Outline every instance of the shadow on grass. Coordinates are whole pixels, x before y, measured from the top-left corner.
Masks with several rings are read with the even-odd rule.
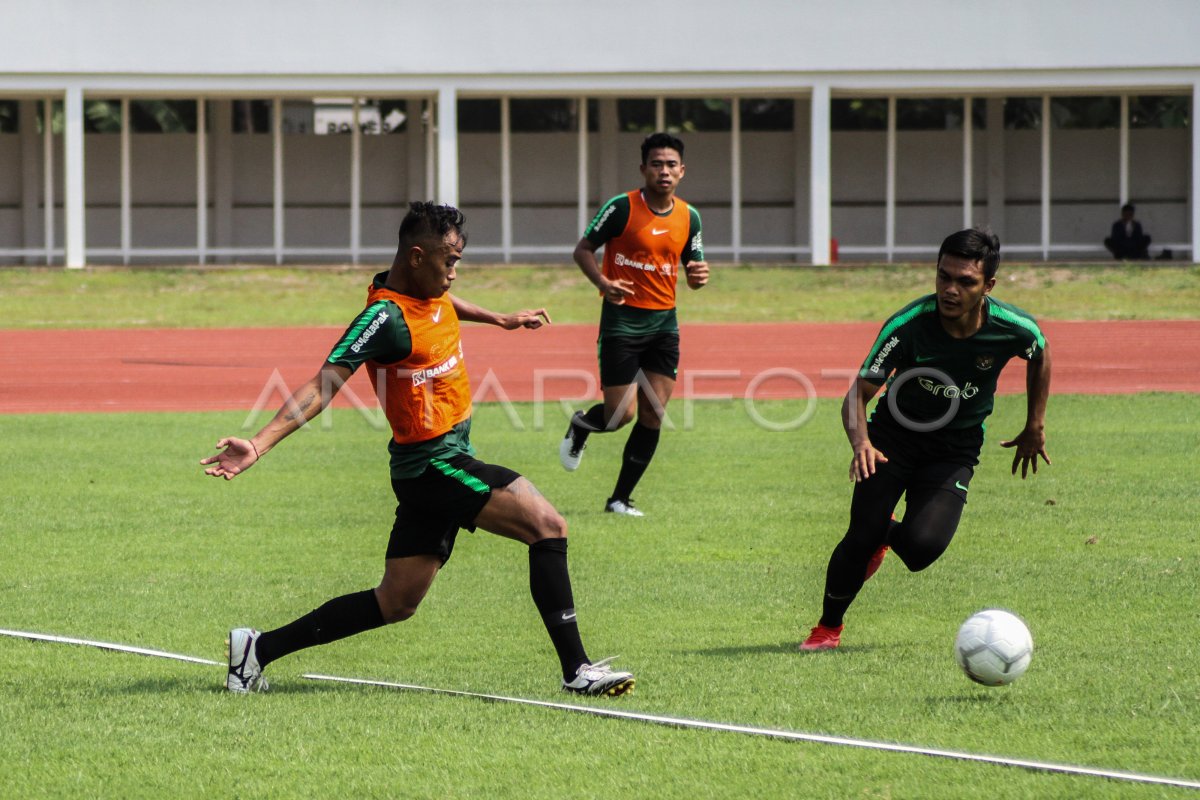
[[[830,656],[842,653],[866,653],[879,649],[873,645],[843,645],[832,651],[801,652],[798,648],[801,640],[797,639],[775,644],[769,643],[750,645],[733,646],[680,651],[681,653],[689,655],[714,656],[741,656],[763,654],[790,654],[806,657]]]

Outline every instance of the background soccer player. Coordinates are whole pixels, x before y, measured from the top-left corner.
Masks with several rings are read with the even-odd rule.
[[[560,447],[560,461],[567,471],[577,470],[589,434],[616,431],[637,417],[624,448],[621,471],[604,511],[632,516],[644,516],[632,503],[631,494],[647,468],[658,445],[662,419],[675,384],[679,358],[679,331],[675,308],[677,273],[683,268],[689,288],[699,289],[708,283],[709,270],[703,254],[700,213],[674,194],[685,173],[683,142],[668,133],[654,133],[641,144],[643,187],[610,199],[592,220],[574,251],[575,262],[603,296],[598,344],[603,403],[575,413]],[[596,251],[604,246],[603,269],[597,261]]]
[[[585,694],[620,695],[634,686],[633,674],[613,670],[603,661],[591,664],[581,642],[567,566],[567,523],[527,479],[506,467],[479,462],[470,441],[471,399],[459,329],[459,319],[497,325],[506,329],[537,328],[550,319],[543,308],[502,315],[480,308],[449,293],[466,242],[463,214],[454,207],[415,202],[400,226],[398,251],[390,270],[377,274],[369,290],[367,305],[342,336],[317,373],[286,402],[271,421],[251,439],[225,438],[216,443],[222,452],[202,460],[207,475],[232,479],[252,466],[275,445],[319,414],[359,366],[366,365],[393,433],[389,446],[392,487],[398,502],[381,581],[376,588],[338,597],[283,627],[262,633],[248,627],[231,630],[227,688],[238,693],[267,688],[261,669],[282,656],[411,617],[451,553],[459,528],[484,529],[528,546],[531,593],[559,657],[565,690]]]
[[[955,533],[984,438],[983,420],[992,412],[998,374],[1013,355],[1027,361],[1027,415],[1024,430],[1001,446],[1016,448],[1011,471],[1036,472],[1039,456],[1049,465],[1044,427],[1050,380],[1050,360],[1044,336],[1033,318],[1023,311],[990,297],[999,263],[999,240],[992,233],[968,228],[944,239],[938,257],[934,293],[911,303],[887,319],[843,404],[843,424],[853,451],[849,474],[855,483],[848,531],[834,550],[828,565],[822,616],[800,648],[808,651],[838,647],[845,613],[866,581],[879,567],[889,546],[913,573],[929,566],[945,551]],[[868,421],[865,407],[886,381],[888,387]],[[902,522],[891,516],[901,496],[906,494],[906,510]]]

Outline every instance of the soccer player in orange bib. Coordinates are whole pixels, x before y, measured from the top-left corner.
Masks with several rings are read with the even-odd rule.
[[[574,251],[575,262],[603,296],[597,350],[604,401],[574,415],[559,450],[561,465],[570,472],[578,468],[589,434],[616,431],[636,418],[623,452],[622,465],[613,492],[604,505],[606,512],[638,517],[643,516],[630,497],[656,451],[665,409],[674,389],[679,360],[679,329],[675,311],[676,281],[681,268],[691,289],[706,286],[710,271],[704,259],[699,212],[674,194],[685,173],[683,142],[668,133],[653,133],[641,144],[643,187],[610,199],[592,220]],[[595,255],[604,246],[602,268]]]
[[[381,581],[377,587],[337,597],[287,625],[264,633],[247,627],[230,631],[227,689],[242,693],[267,689],[263,668],[282,656],[411,617],[451,554],[459,528],[482,529],[522,543],[528,547],[531,594],[559,658],[564,690],[581,694],[618,696],[634,688],[633,674],[612,669],[606,660],[590,662],[581,641],[567,565],[567,522],[528,480],[510,469],[477,460],[470,441],[471,397],[458,321],[462,320],[498,325],[506,330],[538,328],[551,320],[543,308],[499,315],[449,293],[466,242],[463,214],[454,207],[414,202],[400,227],[398,252],[390,269],[375,276],[364,309],[342,335],[313,378],[297,390],[267,425],[250,439],[223,438],[216,444],[221,452],[202,460],[207,475],[232,479],[251,467],[277,444],[321,412],[358,367],[366,366],[393,433],[389,446],[392,487],[398,502]]]

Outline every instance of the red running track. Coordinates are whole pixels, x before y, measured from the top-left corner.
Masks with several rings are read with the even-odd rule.
[[[0,330],[0,413],[236,410],[279,406],[286,392],[313,376],[342,328],[224,329]],[[790,324],[684,325],[682,331],[682,359],[676,397],[742,397],[748,393],[758,399],[807,397],[810,385],[819,397],[842,395],[878,331],[878,323]],[[1054,393],[1118,394],[1152,391],[1200,392],[1200,321],[1116,321],[1108,322],[1047,322],[1043,325],[1054,360]],[[536,331],[505,331],[489,326],[464,325],[464,348],[478,402],[596,398],[595,325],[552,325]],[[337,404],[374,403],[366,375],[355,374]],[[999,382],[1002,393],[1022,392],[1025,369],[1014,361]]]

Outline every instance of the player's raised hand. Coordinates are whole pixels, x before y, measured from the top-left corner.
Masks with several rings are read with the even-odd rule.
[[[1007,448],[1016,447],[1012,467],[1012,474],[1016,474],[1019,465],[1021,469],[1021,478],[1025,479],[1030,469],[1036,475],[1038,468],[1038,456],[1042,458],[1048,466],[1051,462],[1045,448],[1045,435],[1042,429],[1026,428],[1012,440],[1000,442],[1001,446]]]
[[[259,458],[258,452],[251,441],[243,439],[231,437],[221,439],[215,446],[222,451],[201,460],[200,465],[214,465],[205,470],[205,474],[214,477],[220,477],[230,480],[253,465]]]
[[[687,284],[691,289],[698,289],[704,286],[708,283],[709,275],[709,267],[707,261],[693,261],[685,265]]]
[[[538,329],[544,324],[550,324],[551,320],[547,311],[543,308],[518,311],[508,315],[501,321],[500,326],[506,330],[513,330],[521,327],[529,329]]]

